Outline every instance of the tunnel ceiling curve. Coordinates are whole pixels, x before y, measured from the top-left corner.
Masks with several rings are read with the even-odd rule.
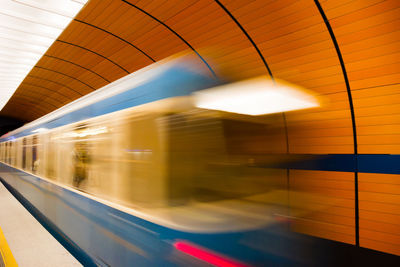
[[[308,0],[296,1],[165,1],[91,0],[81,11],[54,43],[26,77],[1,113],[6,116],[12,116],[24,121],[31,121],[56,109],[115,80],[157,61],[183,51],[194,51],[197,55],[198,65],[218,76],[218,67],[228,66],[242,78],[264,75],[285,80],[312,90],[330,100],[328,105],[317,111],[305,111],[301,113],[301,123],[308,125],[309,132],[292,138],[289,129],[298,123],[299,116],[291,123],[291,113],[286,115],[290,146],[289,151],[295,153],[398,153],[400,149],[399,138],[400,128],[398,114],[400,54],[400,8],[400,1],[312,1]],[[207,50],[214,49],[216,56],[209,62],[204,54]]]
[[[21,84],[0,115],[14,117],[24,121],[31,121],[128,74],[182,51],[194,51],[196,63],[211,75],[221,76],[220,69],[227,66],[242,79],[262,75],[275,79],[282,79],[312,90],[327,100],[327,104],[317,110],[306,110],[294,113],[288,112],[277,119],[286,130],[286,139],[276,153],[309,154],[400,154],[400,1],[396,0],[328,0],[257,0],[253,1],[235,0],[170,0],[166,1],[102,0],[90,0],[42,57]],[[313,227],[318,236],[364,246],[396,254],[400,254],[398,239],[390,229],[394,228],[399,215],[385,215],[391,223],[376,223],[376,218],[380,218],[382,209],[395,202],[399,193],[397,187],[384,187],[385,184],[398,185],[398,175],[333,172],[315,174],[326,184],[334,181],[337,196],[346,205],[337,210],[337,223],[330,217],[330,226]],[[354,189],[359,178],[360,183],[360,210],[346,221],[346,214],[354,214]],[[367,190],[367,185],[385,193],[381,203]],[[290,179],[308,181],[301,172],[290,174]],[[216,54],[210,61],[207,55],[211,49]],[[356,232],[361,234],[354,236],[354,215],[356,218]]]

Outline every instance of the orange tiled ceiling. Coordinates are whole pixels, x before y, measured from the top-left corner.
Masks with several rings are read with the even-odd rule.
[[[400,153],[400,116],[399,112],[400,86],[400,1],[363,0],[357,1],[265,0],[249,1],[239,0],[219,1],[168,0],[140,1],[128,0],[91,0],[53,44],[28,75],[1,113],[28,121],[35,119],[136,70],[181,51],[193,50],[198,53],[198,64],[219,75],[217,66],[230,66],[243,78],[262,74],[289,81],[313,90],[329,99],[330,104],[317,111],[310,110],[297,113],[296,117],[289,113],[286,117],[289,139],[289,153],[354,153],[356,148],[358,153]],[[210,62],[202,53],[208,49],[214,49],[217,56]],[[351,112],[350,99],[355,112]]]

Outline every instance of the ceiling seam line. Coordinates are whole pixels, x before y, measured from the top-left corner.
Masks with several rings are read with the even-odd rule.
[[[68,86],[58,82],[45,78],[29,74],[28,73],[27,77],[33,77],[38,79],[45,80],[51,82],[52,82],[68,89],[69,89],[74,92],[81,96],[84,96],[81,93],[75,90]],[[67,96],[65,96],[68,98],[71,98]]]
[[[254,41],[249,34],[240,23],[226,7],[218,0],[214,0],[226,13],[235,23],[251,43],[255,49],[262,61],[269,74],[271,79],[275,84],[275,79],[270,68],[263,55]],[[282,113],[284,128],[285,126],[286,144],[286,152],[289,153],[290,149],[289,143],[288,132],[287,122],[285,113]]]
[[[23,17],[11,14],[6,14],[8,13],[2,12],[0,10],[0,14],[6,16],[16,18],[14,19],[25,21],[30,23],[42,25],[46,27],[62,30],[64,29],[62,27],[46,24],[42,22],[36,21],[33,18],[32,20],[29,18],[23,18]]]
[[[35,65],[34,68],[37,68],[53,72],[70,78],[75,80],[87,86],[93,90],[94,90],[94,88],[86,83],[74,77],[69,75],[62,72],[61,72],[47,68]]]
[[[274,80],[271,70],[264,57],[258,47],[250,36],[244,28],[240,23],[226,7],[218,0],[214,0],[230,17],[241,30],[243,33],[251,43],[257,52],[259,56],[263,62],[272,80]]]
[[[197,51],[194,47],[179,34],[166,24],[149,13],[133,4],[125,0],[120,0],[122,1],[134,8],[142,12],[165,27],[182,41],[195,53],[206,66],[215,78],[217,78],[217,76],[216,74],[209,64]]]
[[[42,86],[27,82],[22,82],[24,83],[19,86],[22,86],[27,85],[41,88],[45,89],[51,92],[56,93],[68,99],[69,97],[65,95],[60,93],[56,90],[55,90]],[[40,79],[35,76],[29,75],[26,77],[30,77]]]
[[[15,95],[14,97],[17,99],[26,99],[28,100],[28,104],[29,103],[36,106],[36,105],[46,103],[46,104],[51,106],[57,109],[58,107],[54,105],[49,102],[42,101],[44,102],[40,103],[38,102],[36,103],[32,102],[34,101],[29,101],[31,98],[29,96],[25,97],[22,95]],[[44,108],[46,108],[45,106]]]
[[[55,56],[47,55],[46,54],[44,55],[43,56],[59,60],[66,62],[67,62],[74,65],[82,68],[96,75],[106,81],[110,83],[112,81],[109,81],[109,80],[105,78],[101,75],[95,72],[90,69],[75,63],[61,58]]]
[[[266,61],[266,60],[256,44],[249,34],[240,23],[226,7],[218,0],[214,0],[230,17],[236,24],[251,43],[255,49],[265,66],[274,84],[276,84],[274,77],[270,68]],[[286,152],[288,155],[290,151],[289,138],[288,129],[286,116],[284,112],[282,112],[283,126],[284,124],[285,134],[286,148]],[[290,215],[289,204],[290,206],[290,170],[286,168],[286,177],[288,196],[287,194],[288,208],[288,215]]]
[[[34,110],[30,110],[31,114],[34,114],[36,116],[37,114],[37,118],[38,116],[39,118],[42,113],[38,111],[33,109]],[[25,106],[19,102],[17,102],[13,104],[16,104],[14,105],[20,106],[27,107]],[[15,112],[15,111],[12,113],[16,113],[21,114],[21,112]]]
[[[104,29],[97,26],[81,20],[75,19],[73,20],[84,24],[95,28],[107,33],[128,44],[133,47],[139,51],[149,59],[153,62],[156,62],[153,58],[141,49],[134,45],[130,42],[123,38]]]
[[[64,104],[60,101],[56,99],[46,95],[47,94],[40,94],[32,90],[23,89],[25,90],[23,91],[25,92],[16,94],[16,95],[20,94],[23,95],[27,95],[29,97],[34,97],[36,96],[43,97],[43,102],[47,102],[47,100],[51,100],[55,102],[59,105],[60,105]],[[59,106],[57,107],[56,105],[57,109]]]
[[[351,90],[350,83],[348,78],[344,60],[341,53],[339,45],[336,39],[335,35],[328,19],[321,5],[318,0],[314,0],[317,8],[325,24],[335,48],[340,64],[345,82],[346,87],[347,91],[349,104],[350,108],[351,117],[353,132],[353,138],[354,154],[358,155],[358,149],[357,136],[354,107]],[[355,158],[355,169],[354,173],[355,177],[354,181],[355,201],[355,246],[359,247],[359,208],[358,183],[358,160],[357,155]]]
[[[8,30],[15,31],[28,34],[36,36],[38,36],[52,40],[52,38],[41,33],[34,33],[22,30],[15,28],[11,28],[4,25],[0,25],[0,28],[4,28]]]
[[[28,102],[27,104],[27,102],[22,100],[22,98],[16,98],[18,99],[14,99],[13,102],[19,103],[18,104],[26,107],[27,106],[31,106],[35,108],[37,106],[37,110],[41,111],[42,112],[48,112],[42,108],[42,107],[35,105],[37,104],[32,104]],[[32,111],[31,109],[30,112]]]
[[[59,100],[55,98],[53,98],[45,94],[38,93],[38,92],[33,90],[29,90],[26,88],[25,88],[23,93],[21,93],[23,95],[27,95],[31,97],[37,96],[45,98],[43,100],[43,101],[47,99],[50,99],[58,103],[58,104],[62,104],[63,103]],[[20,93],[15,93],[15,95],[16,95],[20,94]],[[31,93],[30,95],[27,93]]]
[[[130,72],[118,64],[107,57],[104,56],[96,52],[89,49],[76,44],[61,40],[57,39],[56,41],[63,43],[80,48],[90,52],[99,56],[107,60],[118,67],[124,71],[128,74],[130,73]]]

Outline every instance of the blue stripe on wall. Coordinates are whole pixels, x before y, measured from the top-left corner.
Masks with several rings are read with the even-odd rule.
[[[266,163],[256,164],[256,166],[263,167],[308,170],[335,171],[346,172],[352,172],[357,171],[363,173],[400,174],[400,155],[382,154],[327,154],[323,155],[303,154],[293,154],[285,155],[270,155],[272,159],[280,158],[281,162],[277,164],[275,160],[271,160],[272,164]],[[358,162],[358,169],[356,165]],[[268,162],[268,157],[266,161]]]

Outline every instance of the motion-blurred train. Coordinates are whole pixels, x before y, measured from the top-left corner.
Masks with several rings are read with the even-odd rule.
[[[291,233],[281,230],[287,228],[288,202],[288,190],[285,176],[286,170],[262,167],[259,163],[265,161],[264,154],[285,141],[284,131],[274,123],[280,115],[254,116],[239,114],[224,108],[202,108],[202,104],[229,106],[227,94],[231,96],[235,93],[223,91],[231,86],[196,70],[187,63],[168,62],[155,64],[112,83],[2,137],[0,147],[0,179],[30,210],[84,265],[113,266],[259,266],[274,264],[291,264],[302,261],[287,248],[294,238]],[[207,103],[209,88],[219,88]],[[252,81],[234,85],[243,91]],[[225,102],[217,102],[217,97],[226,97]],[[244,102],[246,96],[239,95]]]

